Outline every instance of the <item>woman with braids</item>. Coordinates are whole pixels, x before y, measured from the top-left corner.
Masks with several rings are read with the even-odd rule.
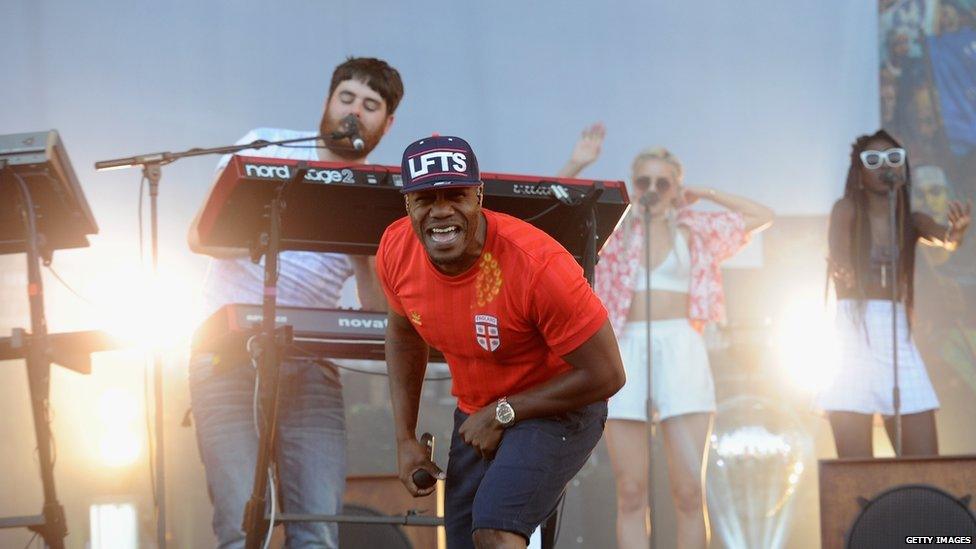
[[[894,424],[891,296],[893,284],[897,293],[897,356],[903,431],[902,444],[903,455],[936,455],[938,450],[934,413],[939,404],[921,358],[911,338],[909,322],[913,308],[915,246],[917,241],[954,250],[960,243],[971,219],[971,204],[949,203],[948,226],[938,224],[929,214],[909,211],[909,168],[906,152],[892,136],[881,130],[873,134],[859,137],[853,144],[844,195],[833,207],[830,220],[828,269],[837,295],[837,325],[840,362],[838,373],[830,386],[818,396],[817,403],[828,415],[839,457],[872,457],[872,422],[874,413],[883,414],[889,438],[894,442]],[[890,234],[888,192],[891,185],[898,186],[896,208],[898,235]],[[892,238],[897,242],[899,263],[896,274],[890,269]]]
[[[677,516],[677,546],[681,548],[707,547],[709,535],[704,494],[705,445],[710,432],[715,406],[713,381],[705,345],[700,332],[707,323],[723,319],[724,300],[719,264],[739,251],[751,234],[770,226],[774,212],[758,203],[712,189],[682,186],[683,165],[667,148],[651,148],[640,153],[633,161],[629,191],[634,207],[604,247],[596,271],[595,289],[607,308],[617,337],[627,376],[626,386],[610,399],[606,435],[617,488],[617,539],[619,548],[647,548],[649,532],[647,461],[647,323],[652,325],[653,399],[665,446],[671,491]],[[572,178],[598,157],[604,134],[602,124],[585,129],[561,175]],[[645,264],[642,198],[649,197],[651,266]],[[695,211],[687,207],[702,198],[725,208],[718,212]],[[646,287],[645,273],[651,268],[650,288]],[[644,306],[648,294],[653,304],[650,311]]]

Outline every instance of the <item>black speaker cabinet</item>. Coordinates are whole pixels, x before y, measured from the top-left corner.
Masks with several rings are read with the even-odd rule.
[[[821,460],[819,464],[821,535],[822,547],[826,549],[865,549],[899,547],[907,544],[934,545],[939,543],[970,544],[976,542],[976,515],[973,510],[973,498],[976,494],[976,456],[945,456],[921,458],[855,459]]]

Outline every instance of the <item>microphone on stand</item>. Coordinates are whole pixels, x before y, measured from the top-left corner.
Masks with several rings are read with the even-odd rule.
[[[660,196],[655,192],[651,191],[644,194],[639,201],[639,204],[643,207],[648,208],[656,204],[660,200]]]
[[[881,178],[882,182],[886,184],[890,189],[896,189],[901,186],[905,183],[904,179],[901,173],[897,173],[892,171],[887,171],[882,174]]]
[[[350,140],[353,146],[356,151],[363,151],[365,146],[365,142],[360,133],[357,119],[353,117],[350,127]]]
[[[331,137],[334,140],[339,140],[348,137],[355,151],[362,151],[365,147],[365,142],[360,132],[358,119],[355,115],[350,114],[342,119],[342,124],[347,128],[343,131],[332,132]]]

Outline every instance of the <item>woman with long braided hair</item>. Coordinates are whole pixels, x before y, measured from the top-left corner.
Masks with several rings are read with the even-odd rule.
[[[934,455],[939,452],[934,413],[939,404],[923,362],[911,337],[909,322],[913,311],[915,246],[917,242],[953,250],[960,244],[971,219],[971,205],[954,202],[949,205],[948,226],[939,224],[928,214],[911,211],[909,200],[910,175],[907,153],[895,139],[883,129],[873,134],[859,137],[852,146],[849,169],[843,197],[835,203],[830,217],[828,271],[837,295],[837,321],[840,367],[831,385],[817,397],[818,406],[827,412],[839,457],[872,457],[872,423],[875,412],[882,414],[890,440],[895,441],[893,389],[894,383],[892,345],[892,294],[897,295],[897,358],[903,431],[902,455]],[[891,234],[888,194],[893,185],[896,189],[896,235]],[[892,241],[897,242],[898,272],[891,272]]]

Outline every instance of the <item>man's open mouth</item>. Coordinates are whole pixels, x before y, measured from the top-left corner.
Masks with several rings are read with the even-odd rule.
[[[429,228],[427,231],[429,237],[434,243],[441,244],[451,244],[461,237],[462,231],[460,226],[456,225],[448,225],[446,226]]]

